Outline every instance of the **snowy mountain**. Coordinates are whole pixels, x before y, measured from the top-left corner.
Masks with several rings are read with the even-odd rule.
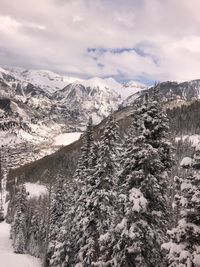
[[[0,80],[7,85],[11,89],[3,93],[6,96],[11,96],[25,103],[25,102],[30,106],[41,110],[49,115],[50,114],[55,118],[60,112],[62,117],[74,117],[83,122],[83,126],[90,115],[91,115],[96,123],[100,122],[104,118],[114,111],[118,109],[127,96],[134,94],[139,91],[147,88],[144,85],[136,82],[131,82],[122,84],[111,78],[104,79],[96,77],[85,80],[72,77],[62,76],[50,71],[42,70],[29,70],[13,67],[6,67],[6,69],[0,68]]]
[[[128,88],[112,79],[106,79],[94,78],[87,80],[82,80],[70,77],[58,75],[50,71],[40,70],[27,70],[20,68],[0,68],[0,129],[1,145],[9,147],[11,154],[15,155],[20,154],[20,157],[16,157],[12,158],[13,168],[42,157],[55,151],[59,146],[54,144],[54,140],[56,136],[64,133],[80,131],[84,129],[89,117],[92,116],[95,124],[99,123],[103,119],[111,113],[119,108],[124,98],[119,93],[124,93]],[[133,93],[135,88],[131,88]]]
[[[1,89],[0,96],[5,97],[10,97],[27,105],[27,106],[40,112],[42,117],[50,118],[57,122],[65,123],[69,127],[84,127],[86,122],[91,115],[95,123],[99,123],[101,120],[120,107],[126,96],[141,90],[145,89],[144,85],[137,83],[122,84],[111,78],[104,79],[95,77],[87,80],[64,76],[59,75],[50,71],[42,70],[27,70],[20,68],[7,67],[6,69],[0,68],[0,77]]]
[[[57,101],[60,106],[66,106],[71,114],[76,118],[80,118],[83,120],[88,120],[89,116],[92,116],[94,123],[96,124],[101,121],[104,117],[108,116],[113,111],[117,110],[122,101],[121,97],[117,93],[112,91],[108,88],[96,86],[92,87],[80,84],[79,82],[70,84],[61,90],[57,91],[53,94],[53,99]]]
[[[27,82],[32,84],[43,89],[48,92],[52,93],[64,87],[68,84],[72,83],[78,79],[74,77],[62,76],[51,71],[47,70],[27,70],[22,68],[14,67],[6,67],[6,70],[12,75],[18,79],[18,80]]]
[[[126,99],[129,96],[147,88],[148,87],[143,84],[138,82],[132,81],[131,81],[127,83],[120,83],[116,81],[116,80],[112,78],[107,78],[103,79],[101,78],[96,77],[86,80],[79,80],[78,82],[86,87],[89,87],[98,88],[102,90],[109,89],[115,92],[120,95],[122,99]]]
[[[63,75],[64,76],[60,75],[48,70],[27,70],[22,68],[14,67],[7,67],[4,69],[0,68],[0,72],[3,71],[8,73],[13,76],[17,79],[25,82],[30,83],[47,91],[51,93],[63,88],[70,84],[75,83],[81,84],[86,87],[96,88],[98,87],[103,90],[108,89],[112,90],[118,94],[123,98],[125,98],[137,92],[137,91],[145,89],[147,87],[143,84],[138,82],[132,81],[123,84],[118,82],[112,78],[107,78],[103,79],[103,78],[96,77],[89,79],[82,79],[75,77],[71,77]]]
[[[166,103],[167,102],[172,103],[172,107],[184,104],[186,102],[200,99],[200,80],[196,79],[198,80],[187,81],[178,83],[180,82],[169,81],[160,83],[160,99],[161,101]],[[141,90],[137,92],[137,93],[130,96],[125,99],[123,103],[123,106],[129,106],[134,104],[135,100],[143,96],[148,91],[146,90]],[[153,90],[154,87],[152,87],[148,89],[149,94],[151,94]]]
[[[27,153],[22,153],[23,163],[27,162],[23,160],[29,159],[33,160],[53,152],[52,148],[54,139],[57,135],[70,132],[83,131],[90,115],[96,125],[111,113],[124,106],[124,107],[133,105],[136,99],[143,96],[146,91],[146,87],[139,83],[132,81],[122,84],[111,78],[104,79],[95,77],[87,80],[58,75],[50,71],[38,70],[27,70],[19,68],[0,68],[0,112],[1,116],[0,123],[1,130],[0,133],[2,144],[11,144],[15,151],[15,143],[22,147],[30,146],[30,148],[34,147],[35,155],[27,156]],[[160,83],[160,90],[162,101],[171,103],[175,106],[182,101],[189,101],[200,98],[200,80],[196,80],[182,83],[172,82]],[[42,149],[43,153],[36,153]],[[148,90],[151,94],[152,87]]]

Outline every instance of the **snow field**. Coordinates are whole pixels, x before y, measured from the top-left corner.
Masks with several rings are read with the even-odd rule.
[[[29,255],[23,254],[16,254],[13,252],[12,243],[10,239],[9,240],[10,230],[10,225],[5,222],[1,222],[3,223],[0,223],[0,266],[3,267],[40,267],[42,266],[40,260],[36,258]]]
[[[79,139],[81,134],[83,133],[80,132],[74,132],[70,133],[67,133],[61,134],[55,137],[54,140],[54,145],[56,146],[60,146],[64,145],[65,146],[70,144],[74,142]]]
[[[39,196],[47,194],[47,188],[43,185],[37,183],[33,183],[27,182],[26,184],[25,182],[25,187],[27,192],[29,193],[29,198],[34,197],[40,198],[39,197]]]

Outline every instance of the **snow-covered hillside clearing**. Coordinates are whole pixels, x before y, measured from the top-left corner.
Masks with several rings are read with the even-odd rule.
[[[12,241],[9,239],[10,233],[10,225],[5,222],[1,222],[0,225],[0,266],[3,267],[41,267],[42,265],[40,260],[36,258],[26,254],[15,254],[13,251],[12,245]]]
[[[66,133],[57,135],[54,139],[53,147],[54,146],[65,146],[69,145],[69,144],[74,142],[79,139],[81,134],[83,133],[80,132],[76,132],[72,133]]]

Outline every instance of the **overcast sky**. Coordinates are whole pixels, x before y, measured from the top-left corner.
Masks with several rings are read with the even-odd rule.
[[[200,0],[194,0],[10,0],[0,0],[0,65],[20,66],[27,68],[48,69],[59,73],[82,77],[90,77],[94,76],[105,77],[114,77],[120,80],[139,80],[143,81],[183,80],[200,78]]]

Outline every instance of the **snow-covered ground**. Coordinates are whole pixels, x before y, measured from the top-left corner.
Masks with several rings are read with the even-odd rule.
[[[175,139],[177,142],[181,140],[182,139],[183,141],[188,140],[190,143],[191,141],[192,146],[197,148],[200,144],[200,135],[196,135],[198,134],[194,135],[185,135],[181,137],[176,137]]]
[[[42,195],[48,194],[47,193],[47,188],[45,186],[38,183],[32,183],[28,182],[26,183],[25,184],[26,190],[29,194],[29,197],[37,197],[37,198],[41,196]]]
[[[71,133],[67,133],[61,134],[55,137],[54,140],[54,146],[60,146],[64,145],[65,146],[70,144],[74,142],[79,139],[81,134],[83,133],[79,132],[73,132]]]
[[[11,240],[9,238],[10,229],[10,225],[5,222],[1,222],[3,223],[0,223],[0,266],[3,267],[41,267],[42,265],[39,259],[36,258],[29,255],[23,254],[15,254],[13,251]]]
[[[27,254],[18,254],[14,253],[12,245],[12,240],[8,237],[10,237],[10,229],[11,225],[8,224],[4,221],[0,223],[0,267],[42,267],[42,263],[41,263],[40,259],[34,257]],[[3,193],[2,197],[3,201],[4,212],[5,216],[7,211],[8,202],[6,202],[6,175],[4,172],[4,176],[2,180],[2,188]],[[32,194],[37,191],[35,187],[36,186],[32,186],[28,185],[29,191],[31,186],[32,190]],[[41,187],[37,188],[38,191],[41,192]],[[44,192],[44,187],[43,190]]]
[[[185,167],[190,167],[192,164],[192,158],[188,157],[184,157],[180,163],[180,166]]]

